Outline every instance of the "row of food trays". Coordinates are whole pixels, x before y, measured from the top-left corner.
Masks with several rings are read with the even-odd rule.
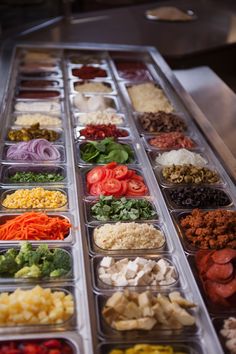
[[[63,61],[61,51],[38,49],[25,50],[21,49],[18,53],[11,111],[5,119],[7,131],[2,144],[0,238],[2,252],[0,259],[1,288],[4,292],[0,293],[1,324],[9,334],[13,330],[26,332],[76,330],[80,333],[84,324],[81,318],[81,297],[76,285],[82,273],[76,260],[82,250],[77,247],[77,237],[87,238],[91,263],[92,287],[95,299],[98,335],[102,342],[95,351],[102,353],[204,353],[206,349],[201,341],[201,320],[181,265],[181,256],[177,254],[167,226],[162,218],[161,203],[153,198],[148,176],[140,161],[139,143],[145,147],[192,269],[222,341],[226,336],[226,346],[233,354],[235,317],[229,318],[233,313],[235,301],[235,224],[234,195],[229,187],[227,175],[213,157],[193,122],[170,103],[174,100],[164,92],[150,59],[129,59],[122,53],[111,59],[103,52],[66,51]],[[30,339],[0,342],[0,350],[17,349],[21,354],[28,340],[36,347],[41,345],[45,353],[56,348],[58,353],[83,352],[79,338],[52,336],[56,346],[47,348],[47,338],[37,339],[33,334]],[[75,181],[69,165],[68,110],[70,114],[74,140],[74,157],[79,179],[77,198],[82,199],[83,209],[80,222],[86,222],[86,235],[79,234],[74,223],[77,216],[72,188]],[[127,112],[132,108],[132,118],[141,137],[137,142]],[[190,345],[186,339],[195,338]]]

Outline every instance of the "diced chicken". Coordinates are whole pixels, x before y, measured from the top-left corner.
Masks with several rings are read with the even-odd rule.
[[[107,301],[106,306],[109,307],[114,308],[117,313],[123,314],[126,306],[128,305],[128,300],[122,292],[115,292]]]
[[[144,292],[138,295],[138,303],[140,307],[147,307],[151,306],[150,296],[150,292],[146,291],[147,292]]]
[[[131,261],[129,261],[126,269],[125,275],[127,279],[131,279],[135,277],[137,275],[138,271],[138,265],[135,263]]]
[[[169,295],[169,297],[171,301],[171,302],[176,303],[181,306],[185,308],[189,308],[196,307],[196,304],[193,303],[187,300],[181,296],[179,292],[175,291],[176,292],[171,292]]]
[[[123,315],[128,319],[136,319],[141,317],[141,311],[139,307],[133,302],[131,301],[126,307],[124,312]]]

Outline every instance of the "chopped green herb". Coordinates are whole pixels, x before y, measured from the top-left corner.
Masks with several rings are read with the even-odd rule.
[[[151,219],[158,216],[155,211],[152,204],[146,199],[126,199],[125,197],[117,199],[112,196],[100,196],[99,201],[94,204],[91,209],[92,216],[96,219],[100,221],[126,221],[142,219],[145,220]]]
[[[63,180],[65,178],[61,174],[52,172],[50,173],[44,172],[46,173],[28,172],[16,172],[15,174],[9,177],[9,180],[14,183],[18,183],[19,182],[24,183],[22,182],[29,183],[35,182],[37,183],[54,182],[58,182]]]
[[[84,144],[80,146],[81,152],[81,158],[86,162],[94,162],[104,164],[114,161],[118,163],[128,163],[133,162],[134,158],[134,154],[132,148],[127,144],[122,144],[115,142],[113,138],[105,138],[104,140],[98,141],[92,141]]]

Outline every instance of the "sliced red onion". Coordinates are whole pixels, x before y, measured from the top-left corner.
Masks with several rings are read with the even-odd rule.
[[[11,160],[37,161],[55,161],[60,159],[60,153],[56,147],[46,139],[33,139],[28,142],[20,142],[9,147],[6,154],[6,157]]]

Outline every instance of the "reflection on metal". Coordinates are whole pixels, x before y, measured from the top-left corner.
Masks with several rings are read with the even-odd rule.
[[[70,22],[73,26],[73,24],[78,24],[90,22],[105,20],[109,18],[109,16],[97,16],[95,17],[79,18],[75,19],[77,18],[71,18]]]

